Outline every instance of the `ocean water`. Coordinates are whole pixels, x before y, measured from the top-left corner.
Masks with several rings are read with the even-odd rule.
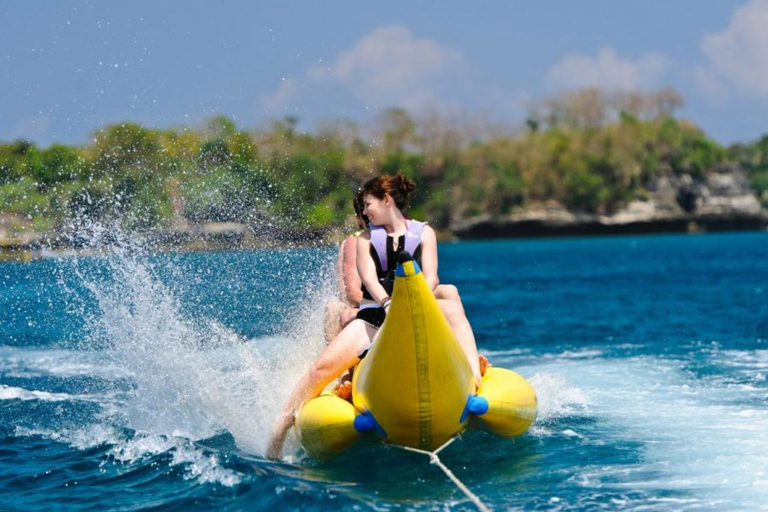
[[[309,459],[292,443],[282,461],[263,459],[270,424],[294,382],[322,348],[322,306],[333,294],[333,248],[187,254],[148,254],[137,244],[125,241],[91,256],[50,257],[33,263],[0,263],[0,510],[474,510],[474,505],[426,458],[366,439],[337,460],[321,463]],[[497,366],[512,368],[531,380],[540,401],[539,417],[529,433],[512,441],[470,431],[440,454],[443,461],[490,509],[545,511],[768,511],[768,233],[734,234],[466,242],[440,245],[440,278],[459,287],[481,351]]]

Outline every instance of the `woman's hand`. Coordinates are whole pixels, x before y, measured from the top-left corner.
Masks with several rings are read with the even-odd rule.
[[[282,414],[275,422],[272,429],[272,433],[265,456],[269,459],[276,460],[280,459],[282,452],[282,448],[288,431],[295,421],[294,415],[286,415]]]

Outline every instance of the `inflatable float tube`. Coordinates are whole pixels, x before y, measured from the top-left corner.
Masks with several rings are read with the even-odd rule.
[[[318,459],[326,459],[341,453],[367,432],[374,432],[386,442],[431,451],[437,448],[471,424],[503,437],[513,437],[524,433],[535,419],[537,411],[537,399],[531,386],[523,377],[507,369],[491,367],[487,369],[480,386],[476,390],[471,368],[419,267],[409,254],[401,252],[389,311],[376,340],[354,370],[351,403],[331,393],[325,393],[305,403],[297,415],[296,427],[300,443],[309,454]]]

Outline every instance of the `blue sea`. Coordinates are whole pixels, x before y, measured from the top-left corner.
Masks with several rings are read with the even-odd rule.
[[[199,253],[151,253],[132,240],[119,241],[89,254],[52,254],[31,263],[0,262],[0,511],[78,510],[475,510],[475,506],[425,457],[365,439],[339,459],[316,463],[290,442],[284,459],[276,463],[262,457],[271,423],[295,381],[323,347],[322,322],[324,304],[334,295],[334,248]],[[439,246],[441,281],[458,285],[481,352],[495,365],[513,369],[530,380],[539,397],[539,417],[528,433],[512,441],[472,431],[441,452],[441,459],[488,507],[497,510],[556,511],[768,511],[768,233],[449,242]]]

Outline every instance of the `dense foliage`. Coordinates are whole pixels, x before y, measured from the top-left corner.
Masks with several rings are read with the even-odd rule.
[[[208,221],[247,223],[254,227],[270,225],[317,231],[337,227],[349,220],[351,191],[363,180],[379,173],[404,172],[420,184],[411,213],[444,228],[457,220],[478,214],[505,215],[533,205],[554,201],[574,211],[610,214],[634,198],[645,198],[647,186],[662,173],[688,174],[697,179],[726,165],[745,168],[764,204],[768,204],[768,135],[754,143],[724,148],[691,123],[673,116],[683,100],[672,90],[608,96],[596,90],[583,90],[534,105],[524,128],[507,128],[468,115],[457,121],[433,111],[415,117],[400,108],[386,111],[367,128],[345,121],[324,124],[314,133],[298,132],[293,118],[276,121],[266,130],[242,131],[229,118],[213,118],[202,129],[152,129],[129,123],[109,125],[95,133],[91,144],[79,148],[57,143],[45,149],[23,140],[0,144],[0,211],[30,218],[37,229],[58,228],[77,215],[102,218],[119,216],[130,228],[142,229]]]

